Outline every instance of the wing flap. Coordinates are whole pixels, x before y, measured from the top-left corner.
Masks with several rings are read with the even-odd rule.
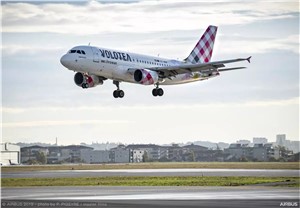
[[[234,67],[232,68],[226,68],[217,70],[220,72],[225,71],[235,70],[247,68],[245,67]]]

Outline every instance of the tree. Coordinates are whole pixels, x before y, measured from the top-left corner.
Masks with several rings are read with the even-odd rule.
[[[148,162],[149,160],[147,151],[145,151],[143,155],[143,157],[142,161],[144,162]]]
[[[248,162],[249,161],[247,157],[243,156],[240,158],[240,162]]]
[[[188,161],[193,162],[195,161],[195,155],[193,151],[191,151],[189,152]]]
[[[288,155],[292,154],[292,151],[288,150],[286,147],[282,146],[278,146],[280,155],[282,158],[287,158],[288,156]]]
[[[31,165],[35,165],[39,163],[37,161],[33,159],[30,159],[24,163]]]
[[[37,162],[39,162],[41,164],[46,164],[47,163],[47,159],[44,153],[42,152],[37,152],[36,154],[36,158]]]
[[[277,162],[277,160],[273,157],[271,157],[267,160],[270,162]]]
[[[161,158],[160,157],[159,162],[170,162],[170,160],[165,156]]]

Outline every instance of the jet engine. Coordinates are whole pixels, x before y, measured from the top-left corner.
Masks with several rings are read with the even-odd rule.
[[[93,75],[88,75],[78,72],[74,75],[74,81],[76,85],[81,87],[84,88],[89,88],[94,87],[98,85],[102,85],[103,84],[103,80],[98,77],[99,76]]]
[[[159,79],[157,72],[145,69],[138,69],[134,71],[134,80],[139,83],[143,85],[149,85],[157,83]]]

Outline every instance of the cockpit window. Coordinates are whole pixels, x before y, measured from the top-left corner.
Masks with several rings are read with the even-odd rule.
[[[81,50],[70,50],[69,53],[75,53],[82,54],[86,55],[85,51]]]

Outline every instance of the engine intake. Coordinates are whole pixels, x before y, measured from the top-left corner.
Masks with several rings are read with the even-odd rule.
[[[74,81],[76,85],[81,87],[84,88],[89,88],[94,87],[98,85],[102,85],[103,84],[103,80],[98,77],[99,76],[93,75],[88,75],[78,72],[74,75]]]
[[[158,82],[159,77],[158,76],[157,72],[145,69],[138,69],[134,71],[134,80],[139,83],[145,85],[150,85]]]

